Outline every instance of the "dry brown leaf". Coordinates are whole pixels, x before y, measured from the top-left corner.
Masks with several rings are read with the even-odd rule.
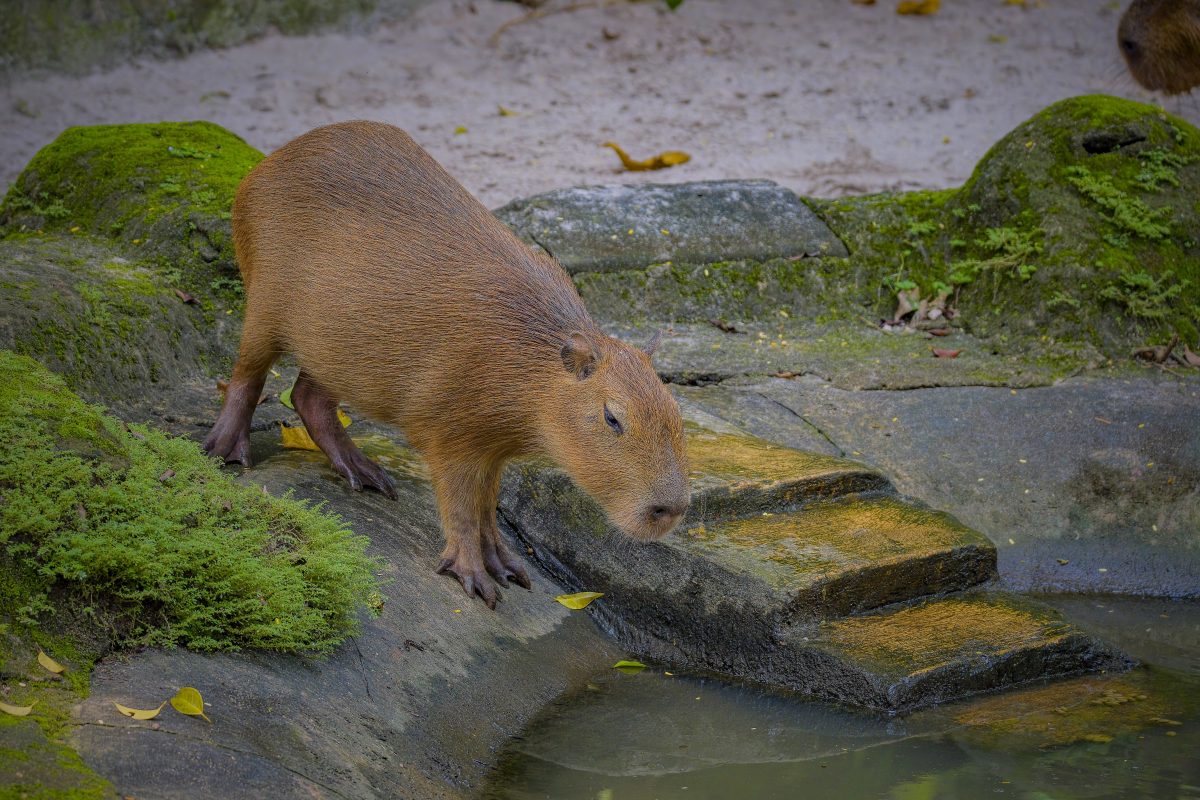
[[[955,350],[935,348],[930,348],[936,358],[946,358],[950,359],[958,357],[962,350]]]
[[[940,0],[903,0],[897,6],[896,13],[902,15],[931,15],[937,13],[940,7]]]
[[[663,169],[688,162],[691,158],[689,154],[681,151],[666,151],[645,160],[639,161],[633,159],[621,148],[613,142],[605,142],[602,146],[608,147],[614,150],[620,158],[625,169],[629,171],[639,171]]]
[[[193,305],[199,303],[194,296],[188,293],[178,289],[174,289],[175,293],[183,303]]]

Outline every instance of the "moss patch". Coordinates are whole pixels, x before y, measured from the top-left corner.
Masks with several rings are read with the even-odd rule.
[[[118,644],[180,645],[206,650],[252,647],[288,651],[328,651],[356,629],[356,610],[376,587],[373,560],[364,554],[366,539],[352,535],[337,518],[289,498],[273,498],[233,482],[191,442],[143,428],[129,428],[69,393],[60,379],[27,358],[0,352],[0,567],[5,573],[0,582],[19,589],[6,608],[17,628],[35,629],[61,605],[54,592],[67,591],[74,605],[92,613],[111,613],[118,626]]]
[[[10,189],[0,209],[0,224],[5,232],[84,232],[121,241],[130,257],[151,263],[166,283],[197,295],[214,296],[231,303],[241,295],[228,218],[238,182],[263,156],[224,128],[205,122],[74,126],[38,152]]]

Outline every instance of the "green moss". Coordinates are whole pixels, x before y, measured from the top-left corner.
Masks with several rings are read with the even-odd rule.
[[[228,219],[234,193],[242,178],[263,156],[227,130],[206,122],[90,126],[69,128],[37,154],[10,189],[0,209],[0,224],[7,233],[31,231],[82,232],[113,238],[125,245],[128,256],[153,264],[166,282],[197,295],[214,295],[226,304],[236,304],[240,298]]]
[[[352,535],[337,518],[289,498],[272,498],[231,480],[191,442],[146,429],[130,429],[69,393],[60,379],[27,358],[0,352],[0,559],[7,585],[23,587],[8,607],[16,626],[36,630],[59,606],[55,593],[67,592],[74,606],[119,619],[119,644],[184,645],[204,650],[252,647],[289,651],[328,651],[356,629],[356,610],[376,587],[373,561],[364,554],[365,539]]]

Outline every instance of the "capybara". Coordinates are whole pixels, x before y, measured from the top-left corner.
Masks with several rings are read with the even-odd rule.
[[[313,439],[353,488],[372,487],[394,497],[396,489],[387,473],[361,453],[336,418],[337,403],[345,400],[367,416],[399,427],[428,463],[446,540],[438,571],[454,573],[468,595],[478,595],[493,609],[508,581],[531,588],[523,562],[508,551],[497,531],[496,506],[502,466],[512,457],[541,454],[561,464],[624,532],[638,539],[657,539],[674,528],[690,503],[684,436],[679,408],[651,366],[650,353],[603,334],[585,309],[568,275],[552,258],[528,248],[403,131],[387,124],[358,121],[321,127],[299,137],[260,162],[239,185],[232,212],[235,250],[247,298],[240,352],[220,414],[203,447],[212,455],[250,466],[249,423],[269,368],[282,353],[293,353],[301,367],[291,398]]]
[[[1118,28],[1119,47],[1135,80],[1145,88],[1171,94],[1183,93],[1200,84],[1200,0],[1134,0],[1123,15]]]

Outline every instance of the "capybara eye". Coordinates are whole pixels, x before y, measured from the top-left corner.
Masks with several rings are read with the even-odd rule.
[[[620,422],[605,405],[604,410],[605,421],[613,431],[619,434],[623,434],[623,428]]]
[[[1132,39],[1126,38],[1122,38],[1120,45],[1125,54],[1132,56],[1136,55],[1139,49],[1137,42]]]

